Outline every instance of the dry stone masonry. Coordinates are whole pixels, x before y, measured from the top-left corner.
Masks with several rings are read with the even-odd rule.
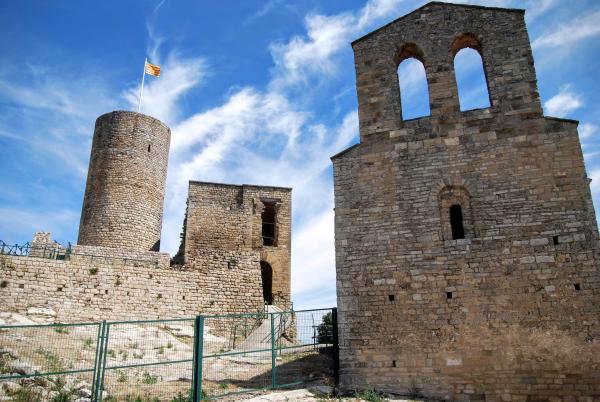
[[[598,230],[575,121],[543,116],[530,44],[522,10],[455,5],[433,2],[353,42],[360,121],[360,143],[334,157],[336,262],[342,385],[373,388],[459,401],[600,401],[600,286]],[[460,112],[453,58],[465,46],[477,50],[482,57],[491,103],[489,108]],[[431,116],[402,122],[397,69],[399,63],[410,56],[424,63],[429,89]]]

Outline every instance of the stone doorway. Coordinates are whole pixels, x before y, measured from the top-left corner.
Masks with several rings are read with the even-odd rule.
[[[263,297],[265,304],[269,305],[273,305],[272,282],[272,268],[270,264],[265,261],[260,261],[261,269],[261,275],[262,283]]]

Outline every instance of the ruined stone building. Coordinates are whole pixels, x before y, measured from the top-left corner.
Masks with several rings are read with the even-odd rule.
[[[353,42],[360,121],[360,143],[334,156],[336,263],[342,385],[353,387],[373,386],[380,389],[461,401],[551,401],[600,400],[600,286],[598,230],[575,121],[543,116],[523,10],[493,8],[432,2]],[[475,49],[481,57],[487,81],[490,107],[461,112],[454,67],[454,56],[463,48]],[[397,71],[399,64],[410,57],[424,64],[429,92],[430,116],[403,121]]]
[[[187,211],[180,253],[171,261],[169,254],[159,252],[170,138],[170,129],[156,119],[139,113],[118,111],[100,116],[96,122],[77,244],[69,253],[60,248],[60,258],[56,258],[57,245],[52,242],[48,234],[36,236],[29,256],[0,255],[1,311],[52,311],[57,321],[66,322],[105,319],[134,319],[187,317],[202,313],[228,313],[262,311],[265,304],[286,308],[290,307],[291,221],[291,189],[249,185],[238,186],[212,183],[190,182]]]
[[[236,185],[190,181],[187,212],[185,220],[180,253],[176,258],[183,264],[196,267],[205,266],[207,270],[211,270],[211,253],[220,252],[233,256],[226,263],[231,270],[239,263],[235,254],[251,256],[254,261],[259,260],[260,275],[250,275],[243,284],[243,288],[255,291],[261,289],[264,303],[286,307],[290,306],[291,222],[291,188],[245,185]],[[224,275],[217,280],[229,277]]]

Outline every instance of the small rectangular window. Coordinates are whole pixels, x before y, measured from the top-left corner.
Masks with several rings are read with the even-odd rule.
[[[395,295],[391,294],[393,295],[388,295],[389,302],[390,301],[394,301],[395,299]]]
[[[453,240],[460,239],[465,239],[464,233],[463,218],[462,209],[460,205],[455,204],[450,207],[450,220]]]
[[[446,292],[447,299],[452,299],[453,297],[453,293],[451,292]]]

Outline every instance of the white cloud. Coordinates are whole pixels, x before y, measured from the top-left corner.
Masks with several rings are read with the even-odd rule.
[[[558,0],[531,0],[526,2],[526,13],[525,15],[528,23],[530,23],[541,16],[554,7],[559,4]]]
[[[310,14],[305,18],[306,36],[296,36],[286,43],[276,43],[271,45],[271,51],[275,64],[275,75],[270,87],[280,90],[288,86],[305,83],[315,73],[327,76],[335,74],[337,70],[337,65],[332,58],[337,53],[343,48],[349,46],[349,42],[380,18],[395,14],[403,0],[370,0],[357,13],[342,13],[330,16],[318,14]]]
[[[533,41],[532,46],[535,48],[568,46],[572,47],[576,42],[600,34],[600,24],[597,22],[600,21],[600,10],[578,17],[550,30]]]
[[[579,125],[579,135],[580,139],[589,139],[597,132],[598,128],[596,125],[588,123],[583,123]]]
[[[589,173],[588,177],[592,180],[591,185],[591,191],[593,196],[600,196],[600,168],[596,168]]]
[[[0,79],[0,96],[9,107],[0,112],[0,135],[9,138],[17,138],[27,143],[29,147],[25,152],[34,152],[38,155],[33,160],[60,158],[60,163],[55,160],[48,162],[60,171],[65,164],[70,168],[69,174],[74,171],[81,177],[85,176],[88,160],[89,145],[94,121],[99,115],[115,107],[119,103],[111,97],[105,80],[87,71],[76,74],[69,74],[69,79],[64,79],[65,73],[34,65],[29,65],[25,72],[4,71]],[[15,80],[14,76],[19,76],[25,83]],[[14,120],[18,114],[18,123]]]
[[[292,251],[295,268],[292,272],[292,284],[294,292],[301,293],[307,293],[313,291],[318,284],[330,284],[329,288],[334,288],[335,280],[334,224],[334,211],[330,209],[320,214],[315,216],[300,230],[294,234]],[[332,198],[331,190],[322,196],[328,195]]]
[[[569,85],[562,87],[559,93],[543,104],[547,115],[558,117],[566,117],[572,112],[583,106],[583,102],[578,94],[572,92]]]
[[[274,8],[280,4],[282,0],[268,0],[261,8],[244,20],[243,25],[248,25],[260,19],[270,13]]]

